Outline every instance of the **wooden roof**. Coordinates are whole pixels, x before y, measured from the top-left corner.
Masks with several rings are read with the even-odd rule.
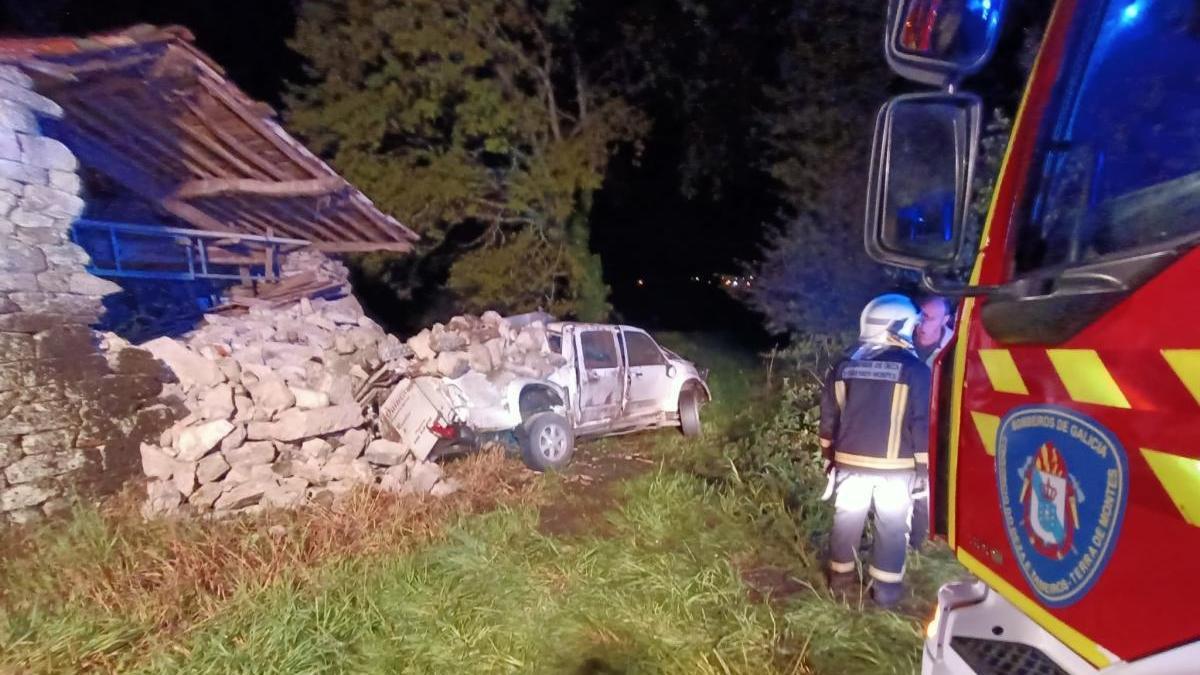
[[[185,28],[140,26],[122,32],[86,38],[0,39],[0,62],[16,63],[34,79],[37,90],[64,108],[62,120],[46,121],[47,131],[67,144],[84,164],[97,169],[191,227],[213,231],[272,235],[309,240],[318,248],[332,252],[410,250],[418,235],[375,207],[372,202],[280,127],[270,106],[251,99],[224,76],[223,70],[192,45],[193,37]]]

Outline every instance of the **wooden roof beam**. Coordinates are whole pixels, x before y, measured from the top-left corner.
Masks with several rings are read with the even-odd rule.
[[[412,249],[411,244],[400,242],[318,242],[312,242],[315,249],[327,253],[345,253],[366,252],[385,251],[401,253],[409,253]]]
[[[232,194],[242,194],[260,197],[309,197],[326,195],[349,189],[349,185],[338,176],[331,176],[323,178],[285,181],[280,182],[268,180],[222,178],[195,180],[182,184],[175,194],[175,198],[186,199],[202,197],[214,197]]]

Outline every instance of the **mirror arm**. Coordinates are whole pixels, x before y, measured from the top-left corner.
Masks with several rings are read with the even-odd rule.
[[[945,285],[945,281],[933,277],[928,270],[923,270],[921,282],[922,287],[933,294],[950,297],[976,297],[997,295],[1004,293],[1004,287],[999,285],[980,285],[976,286],[960,284]]]

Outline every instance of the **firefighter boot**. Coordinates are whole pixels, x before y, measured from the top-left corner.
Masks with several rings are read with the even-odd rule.
[[[857,572],[852,571],[850,572],[829,572],[828,577],[828,582],[829,588],[835,600],[843,600],[849,598],[856,599],[860,592],[859,578]]]
[[[872,583],[872,598],[875,604],[882,608],[889,609],[894,607],[903,599],[904,591],[904,587],[902,583],[890,583],[874,580]]]

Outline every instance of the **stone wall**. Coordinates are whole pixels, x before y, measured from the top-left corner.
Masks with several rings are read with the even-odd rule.
[[[139,443],[146,438],[156,438],[178,415],[155,401],[168,374],[148,352],[121,346],[110,350],[90,327],[101,317],[103,296],[121,291],[117,285],[86,273],[87,253],[69,240],[70,223],[84,211],[77,160],[65,145],[42,134],[39,121],[63,115],[58,105],[34,92],[32,81],[16,67],[0,65],[0,521],[26,522],[69,504],[71,496],[109,493],[140,472]]]

